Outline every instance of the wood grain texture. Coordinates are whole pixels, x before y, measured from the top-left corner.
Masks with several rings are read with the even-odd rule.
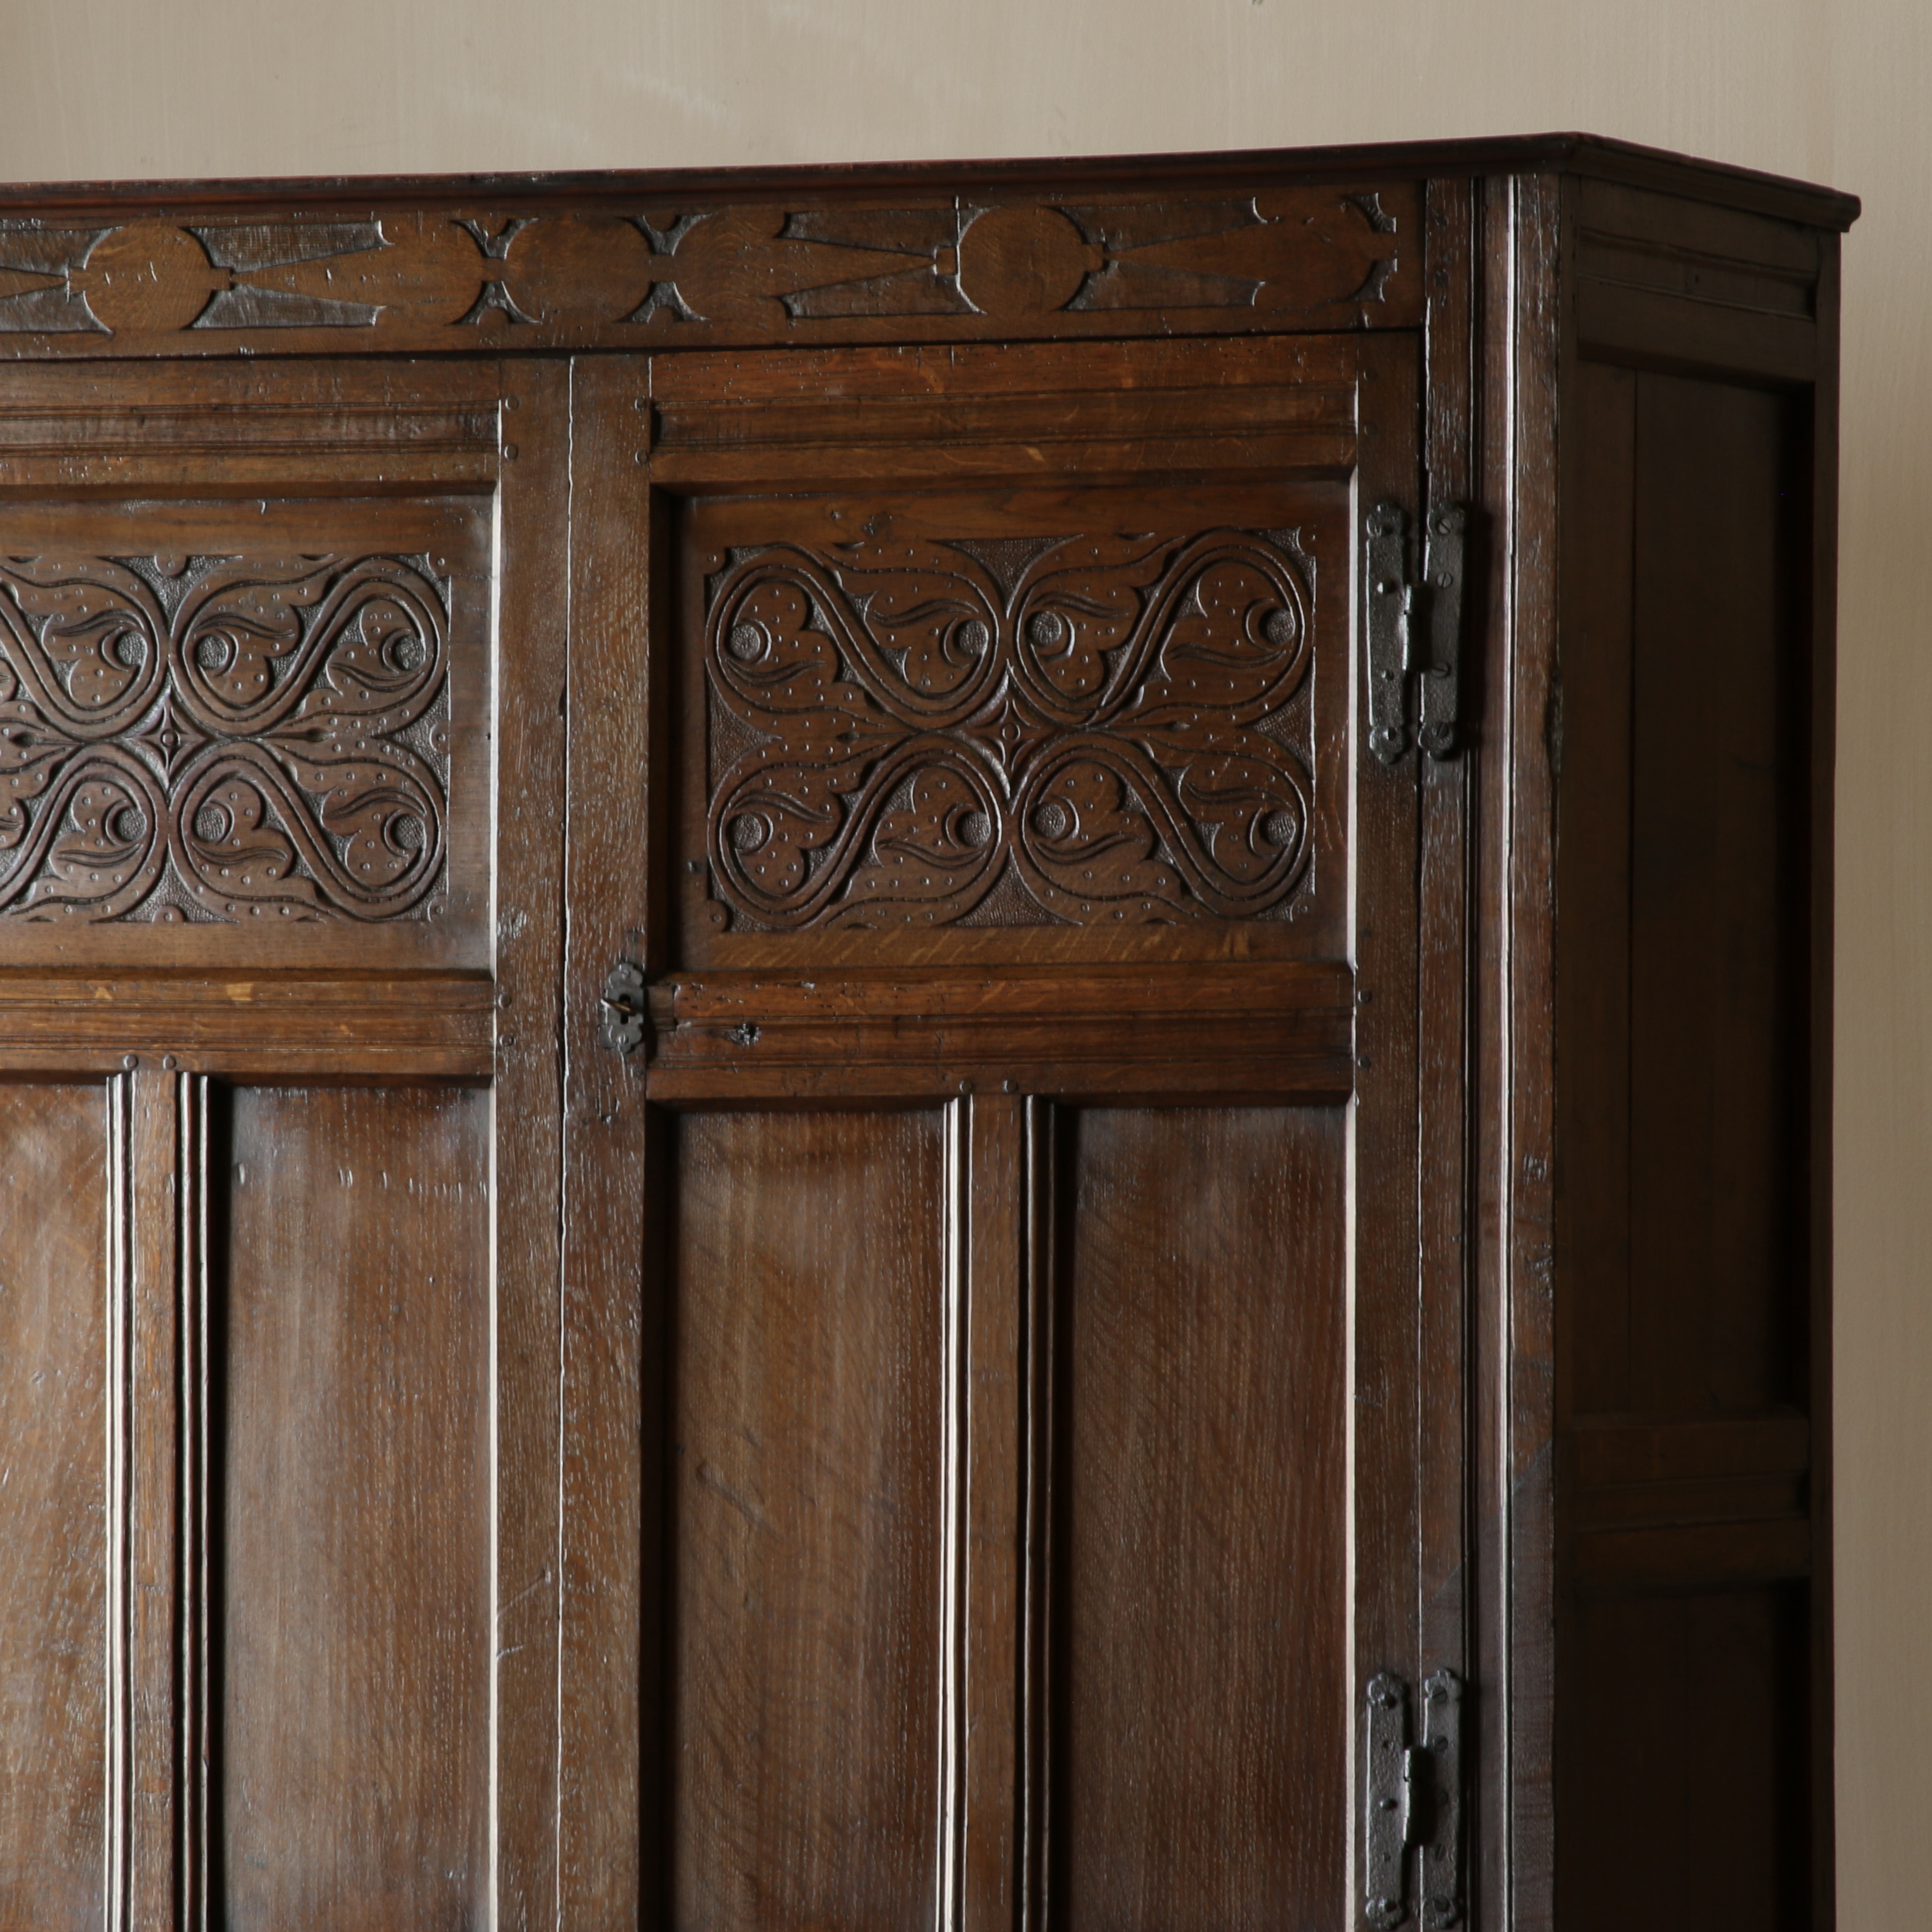
[[[0,953],[10,965],[321,966],[350,971],[481,968],[488,958],[492,530],[474,502],[431,494],[400,502],[346,495],[354,464],[340,458],[328,490],[308,495],[281,482],[273,502],[187,502],[152,508],[128,490],[104,500],[0,503],[0,700],[8,726],[0,748]],[[217,494],[191,443],[196,423],[217,412],[248,421],[248,383],[237,380],[230,395],[146,428],[149,488]],[[323,411],[307,409],[301,427],[320,442],[329,428]],[[78,372],[44,372],[42,388],[74,392]],[[98,428],[79,413],[65,427],[83,447]]]
[[[104,1073],[120,1068],[130,1047],[157,1060],[168,1056],[185,1072],[268,1079],[488,1078],[493,1066],[497,992],[483,977],[364,978],[296,973],[212,977],[121,972],[111,977],[44,970],[0,976],[0,1069],[11,1075],[64,1072]]]
[[[1349,1669],[1347,1633],[1343,1117],[1335,1111],[1106,1112],[1073,1115],[1059,1152],[1063,1196],[1054,1375],[1052,1919],[1076,1928],[1256,1928],[1320,1921],[1343,1885]]]
[[[1370,1670],[1467,1670],[1476,1761],[1467,1923],[1548,1932],[1556,1907],[1763,1924],[1830,1921],[1828,1414],[1829,1237],[1832,376],[1840,199],[1572,139],[1508,147],[740,176],[14,193],[0,218],[0,1111],[106,1079],[105,1148],[59,1141],[68,1203],[104,1162],[100,1454],[100,1846],[16,1916],[134,1926],[584,1925],[1295,1928],[1355,1911],[1351,1715]],[[395,799],[342,811],[316,784],[262,817],[262,850],[310,820],[392,904],[248,877],[219,927],[169,896],[209,844],[190,767],[283,755],[225,677],[261,672],[292,709],[350,690],[393,646],[400,716],[446,655],[463,704],[435,808],[464,902],[446,922]],[[1384,767],[1352,744],[1361,505],[1470,502],[1468,716],[1452,759]],[[0,1785],[0,1859],[80,1829],[81,1668],[34,1636],[26,1709],[64,1698],[32,1807]],[[28,1537],[0,1611],[68,1615],[88,1524]],[[598,997],[620,957],[646,975],[648,1037],[628,1058],[604,1047]],[[1056,805],[1128,876],[1091,881],[1031,773],[1059,759],[1101,781]],[[761,897],[749,884],[775,800],[808,855]],[[371,572],[422,622],[320,620]],[[431,754],[415,712],[360,741],[406,776]],[[1706,1814],[1734,1892],[1676,1884]],[[0,1285],[53,1252],[0,1211]],[[1757,1755],[1727,1780],[1710,1740],[1729,1730]],[[976,815],[919,788],[964,772]],[[0,1370],[0,1468],[20,1410]]]
[[[656,1037],[647,1082],[652,1101],[672,1106],[722,1101],[822,1101],[833,1096],[938,1098],[970,1085],[1070,1098],[1105,1096],[1186,1100],[1345,1098],[1354,1088],[1352,977],[1346,968],[1324,962],[1300,964],[1198,965],[1182,974],[1145,967],[1008,971],[996,977],[956,968],[788,980],[743,972],[672,976],[650,990]]]
[[[184,1350],[196,1193],[184,1169],[184,1082],[176,1072],[130,1056],[118,1084],[121,1194],[116,1217],[121,1238],[113,1304],[109,1520],[116,1546],[110,1560],[110,1924],[164,1924],[182,1891],[196,1887],[192,1821],[196,1766],[190,1754],[198,1689],[182,1665],[193,1627],[182,1573],[187,1500],[181,1486],[181,1440],[187,1406]]]
[[[101,1925],[107,1900],[104,1804],[107,1788],[107,1514],[108,1118],[102,1086],[0,1084],[0,1924],[74,1932]]]
[[[1558,846],[1558,1125],[1563,1147],[1558,1175],[1558,1254],[1568,1292],[1562,1341],[1568,1402],[1574,1414],[1613,1413],[1632,1407],[1630,1013],[1633,552],[1637,375],[1629,370],[1586,362],[1576,370],[1572,392],[1580,434],[1566,449],[1577,526],[1564,551],[1564,593],[1576,616],[1565,628],[1562,672],[1565,706]]]
[[[955,1837],[960,1851],[956,1923],[967,1932],[1012,1932],[1021,1900],[1025,1854],[1024,1807],[1024,1597],[1028,1580],[1026,1522],[1030,1486],[1024,1414],[1027,1322],[1041,1284],[1030,1198],[1037,1138],[1045,1109],[1018,1096],[987,1096],[968,1107],[964,1197],[965,1278],[963,1536],[961,1802]]]
[[[664,854],[647,835],[646,802],[661,781],[648,749],[657,686],[650,661],[652,602],[662,555],[653,542],[646,476],[638,463],[646,372],[640,360],[579,358],[570,373],[570,592],[566,700],[566,844],[561,907],[568,913],[562,950],[564,1297],[562,1343],[561,1633],[558,1850],[563,1918],[604,1924],[621,1920],[647,1885],[657,1896],[664,1882],[658,1840],[640,1844],[642,1772],[646,1724],[662,1724],[661,1706],[641,1706],[659,1686],[643,1660],[662,1649],[662,1600],[644,1600],[638,1552],[661,1534],[662,1483],[646,1503],[640,1459],[645,1427],[662,1432],[662,1361],[646,1359],[639,1270],[644,1250],[646,1122],[642,1065],[614,1055],[601,1044],[602,988],[616,960],[646,956],[646,911]],[[532,787],[532,806],[553,814],[560,800]]]
[[[1484,1907],[1521,1932],[1551,1932],[1555,1874],[1556,1353],[1553,1238],[1554,759],[1559,754],[1562,712],[1556,676],[1560,480],[1556,429],[1562,321],[1559,276],[1562,205],[1558,184],[1540,178],[1486,187],[1484,234],[1491,316],[1485,354],[1485,488],[1498,506],[1484,678],[1483,841],[1479,902],[1484,933],[1478,1114],[1483,1144],[1479,1214],[1484,1242],[1479,1292],[1486,1378],[1484,1548],[1492,1600],[1484,1663],[1490,1700],[1478,1732],[1492,1805],[1479,1808]]]
[[[232,1927],[373,1932],[401,1923],[459,1925],[480,1918],[489,1890],[490,1684],[488,1100],[473,1090],[241,1089],[232,1096],[227,1167],[220,1774],[224,1922]]]
[[[1358,1690],[1384,1670],[1420,1683],[1422,1610],[1416,1565],[1422,1550],[1424,1413],[1422,1304],[1418,1274],[1421,1242],[1420,1058],[1425,1040],[1446,1016],[1420,1012],[1420,908],[1422,758],[1388,764],[1358,752],[1354,770],[1354,838],[1350,939],[1357,976],[1356,1078],[1351,1172],[1358,1208],[1352,1235],[1352,1436],[1354,1606],[1351,1680]],[[1394,338],[1365,346],[1361,504],[1413,502],[1423,484],[1424,344]],[[1352,664],[1359,716],[1368,712],[1366,652]]]
[[[1162,536],[1077,530],[1023,540],[996,563],[971,542],[872,541],[820,548],[784,542],[717,559],[706,586],[707,826],[712,914],[754,930],[950,925],[970,920],[1010,873],[1008,926],[1170,923],[1191,916],[1260,917],[1286,904],[1309,864],[1311,772],[1275,735],[1312,668],[1304,576],[1282,543],[1254,530],[1205,529]],[[826,836],[823,801],[837,805],[837,830]]]
[[[569,425],[567,372],[556,365],[524,363],[501,368],[500,434],[520,452],[502,472],[499,622],[514,646],[501,651],[496,793],[500,832],[496,848],[494,984],[483,988],[497,1004],[494,1073],[496,1440],[495,1620],[497,1912],[505,1928],[552,1925],[556,1913],[562,1573],[560,1389],[563,1318],[561,1244],[563,1077],[559,1051],[563,992],[558,971],[565,922],[564,842],[568,806],[565,745]]]
[[[1346,496],[1322,481],[1173,488],[1138,444],[1114,457],[1106,487],[776,494],[818,476],[806,452],[772,450],[773,493],[708,498],[680,518],[675,963],[691,967],[1286,956],[1344,951],[1347,694],[1336,643],[1348,626]],[[1192,398],[1163,386],[1161,357],[1124,357],[1121,376],[1182,422]],[[953,378],[949,406],[968,422],[1001,397],[1004,371],[982,362],[976,386]],[[1090,400],[1030,394],[1016,434],[1030,440]],[[856,364],[826,371],[868,405],[885,377]],[[897,452],[932,469],[927,444],[908,439]],[[1286,446],[1274,453],[1277,476],[1300,466]],[[1388,428],[1411,442],[1398,405]]]
[[[1646,374],[1637,396],[1630,826],[1630,1263],[1632,1286],[1630,1408],[1649,1410],[1753,1409],[1791,1399],[1806,1293],[1802,1176],[1805,1066],[1792,1047],[1805,1004],[1802,916],[1808,883],[1801,604],[1792,589],[1804,568],[1805,496],[1793,494],[1792,406],[1774,393]]]
[[[1834,234],[1821,238],[1816,309],[1820,320],[1820,377],[1812,395],[1806,450],[1813,515],[1804,588],[1808,602],[1808,871],[1806,1039],[1806,1234],[1810,1276],[1802,1373],[1813,1432],[1810,1494],[1810,1833],[1814,1924],[1828,1929],[1836,1922],[1836,1850],[1834,1409],[1834,943],[1838,566],[1840,243]]]
[[[130,220],[102,210],[52,225],[0,218],[0,339],[16,356],[86,356],[105,349],[194,355],[359,352],[476,348],[636,348],[669,336],[698,342],[985,338],[1018,332],[1116,334],[1185,319],[1197,328],[1241,326],[1258,310],[1278,326],[1367,327],[1413,320],[1417,190],[1413,182],[1277,183],[1264,171],[1232,194],[1082,196],[914,192],[879,202],[746,202],[720,182],[664,203],[644,182],[581,207],[484,207],[445,193],[414,208],[378,210],[332,194],[325,211],[241,218],[145,212]]]
[[[675,1923],[720,1928],[928,1923],[938,1900],[943,1374],[946,1346],[943,1138],[938,1114],[688,1115],[678,1122],[674,1264],[677,1307],[674,1450]]]
[[[1567,1790],[1559,1906],[1564,1925],[1588,1931],[1637,1924],[1672,1932],[1720,1924],[1745,1932],[1791,1932],[1812,1924],[1804,1763],[1808,1754],[1809,1701],[1791,1689],[1806,1676],[1807,1629],[1802,1585],[1583,1606],[1575,1618],[1574,1640],[1594,1738],[1575,1759],[1574,1784]],[[1673,1748],[1660,1753],[1653,1741],[1666,1736]]]
[[[1474,1156],[1471,1127],[1474,843],[1478,800],[1471,748],[1480,741],[1474,697],[1479,669],[1472,636],[1487,587],[1480,539],[1468,545],[1476,578],[1466,589],[1462,663],[1469,694],[1462,700],[1462,755],[1421,764],[1418,924],[1419,1375],[1424,1391],[1419,1450],[1419,1644],[1424,1676],[1446,1666],[1470,1678],[1470,1612],[1476,1581],[1470,1558],[1472,1316],[1474,1280],[1468,1195]],[[1477,356],[1480,340],[1478,198],[1471,183],[1432,182],[1426,192],[1427,302],[1424,448],[1428,507],[1469,503],[1476,494]]]

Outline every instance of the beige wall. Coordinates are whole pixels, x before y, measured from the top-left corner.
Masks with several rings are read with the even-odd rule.
[[[1846,1932],[1928,1924],[1924,1820],[1932,1813],[1932,589],[1910,575],[1932,548],[1932,9],[1922,0],[0,0],[8,56],[0,179],[557,168],[989,155],[1317,143],[1582,128],[1831,182],[1865,197],[1846,254],[1839,824],[1838,1316],[1840,1901]]]

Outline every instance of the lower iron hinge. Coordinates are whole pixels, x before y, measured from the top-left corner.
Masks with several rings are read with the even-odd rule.
[[[1364,523],[1370,748],[1384,764],[1394,764],[1407,748],[1412,723],[1420,748],[1438,760],[1454,751],[1459,718],[1467,512],[1459,502],[1438,505],[1426,518],[1419,581],[1411,577],[1408,516],[1399,505],[1383,502],[1370,510]]]
[[[1463,1684],[1455,1672],[1440,1670],[1426,1679],[1422,1688],[1423,1736],[1419,1744],[1411,1742],[1408,1686],[1394,1672],[1378,1672],[1367,1685],[1363,1743],[1365,1768],[1364,1915],[1375,1932],[1390,1932],[1411,1918],[1412,1898],[1419,1898],[1420,1922],[1429,1930],[1456,1925],[1462,1916],[1461,1720]]]

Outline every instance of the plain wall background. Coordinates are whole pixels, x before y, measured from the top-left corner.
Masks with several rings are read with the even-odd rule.
[[[1915,0],[0,0],[9,82],[0,122],[0,178],[34,179],[604,167],[993,156],[1328,143],[1582,129],[1832,183],[1865,198],[1846,253],[1838,878],[1837,1287],[1839,1891],[1845,1932],[1927,1924],[1924,1820],[1932,1809],[1932,1670],[1921,1637],[1932,1592],[1932,591],[1910,574],[1932,545],[1932,6]]]

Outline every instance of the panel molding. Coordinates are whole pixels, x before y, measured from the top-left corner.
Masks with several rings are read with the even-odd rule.
[[[1138,1098],[1177,1104],[1258,1100],[1339,1102],[1355,1090],[1354,975],[1340,962],[1204,964],[1186,969],[1100,968],[1061,973],[1002,970],[996,977],[962,968],[781,980],[749,971],[672,975],[650,989],[655,1040],[646,1082],[650,1100],[667,1106],[929,1096],[995,1087],[1062,1098]]]
[[[106,1795],[109,1932],[206,1925],[210,1875],[208,1786],[210,1747],[206,1412],[208,1082],[129,1056],[109,1084],[110,1256],[108,1340],[108,1787]]]
[[[490,980],[477,976],[370,978],[292,974],[61,976],[44,971],[0,974],[0,1073],[112,1072],[130,1052],[178,1064],[183,1072],[258,1079],[488,1079],[494,1069],[500,998]]]

